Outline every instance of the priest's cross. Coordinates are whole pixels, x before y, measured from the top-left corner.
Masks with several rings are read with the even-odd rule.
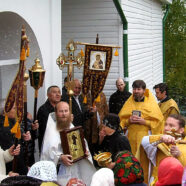
[[[56,62],[60,69],[61,70],[63,70],[64,67],[67,67],[68,69],[67,82],[67,86],[69,98],[70,109],[70,111],[72,107],[71,98],[72,97],[74,93],[73,92],[73,88],[74,70],[74,66],[76,66],[80,69],[81,67],[84,63],[84,55],[83,50],[76,55],[78,56],[75,56],[75,52],[77,49],[77,44],[72,40],[70,40],[66,46],[66,50],[68,51],[68,56],[65,56],[62,52],[60,55],[57,59]]]
[[[60,55],[57,59],[57,65],[59,66],[60,70],[64,70],[63,69],[66,65],[68,68],[68,75],[69,81],[73,80],[74,76],[74,66],[76,66],[80,69],[81,67],[84,63],[84,54],[82,50],[77,55],[76,57],[75,54],[76,49],[77,51],[77,46],[75,42],[72,40],[70,40],[67,45],[66,48],[66,49],[68,52],[68,56],[65,56],[62,52]]]
[[[170,130],[172,131],[167,131],[166,134],[170,135],[174,137],[175,137],[176,141],[176,143],[181,144],[186,144],[186,141],[183,139],[182,141],[183,135],[179,133],[177,133],[175,128],[174,128],[172,129]]]
[[[171,129],[171,131],[167,131],[166,134],[170,135],[174,137],[175,137],[175,139],[182,137],[182,134],[178,133],[177,133],[175,128]]]

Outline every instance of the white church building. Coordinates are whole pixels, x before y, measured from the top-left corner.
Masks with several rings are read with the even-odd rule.
[[[27,69],[34,65],[34,61],[38,56],[42,66],[46,71],[45,79],[43,87],[39,89],[38,108],[46,99],[46,90],[51,85],[63,86],[63,80],[66,75],[67,70],[60,71],[56,64],[56,60],[61,52],[67,55],[66,45],[70,39],[81,42],[92,43],[96,43],[96,35],[99,34],[99,44],[109,44],[123,47],[119,51],[119,56],[113,56],[113,58],[109,74],[104,88],[104,92],[108,98],[116,89],[115,82],[118,77],[124,77],[129,83],[129,90],[131,91],[132,82],[137,79],[141,79],[145,81],[148,88],[152,90],[154,85],[163,81],[163,23],[164,12],[162,10],[162,5],[171,3],[171,0],[25,0],[0,0],[0,99],[5,98],[17,71],[19,62],[20,44],[21,28],[24,24],[26,28],[26,33],[30,41],[30,56],[27,60]],[[31,86],[28,79],[28,111],[32,113],[34,94],[34,90]],[[75,67],[74,77],[82,80],[83,68],[79,69]],[[78,46],[78,52],[84,46]]]

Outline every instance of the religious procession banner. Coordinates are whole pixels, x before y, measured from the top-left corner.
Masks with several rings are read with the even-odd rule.
[[[15,103],[16,109],[16,123],[12,129],[11,130],[12,133],[15,133],[15,137],[19,139],[21,137],[20,128],[20,124],[23,118],[24,110],[23,90],[24,82],[25,65],[26,57],[30,56],[29,55],[29,47],[28,45],[29,41],[26,35],[24,26],[22,27],[21,36],[21,44],[20,59],[19,68],[15,78],[8,94],[5,104],[4,113],[5,111],[5,120],[4,125],[5,127],[8,126],[8,119],[7,114],[13,107]]]
[[[87,103],[87,97],[91,95],[91,106],[94,102],[94,100],[98,102],[100,97],[99,95],[103,89],[105,84],[108,73],[111,65],[113,48],[116,48],[115,54],[113,55],[118,56],[118,48],[122,48],[119,46],[106,45],[100,44],[96,44],[79,42],[75,42],[72,40],[70,40],[67,45],[66,48],[68,51],[68,56],[65,56],[62,52],[60,55],[57,59],[57,64],[61,70],[65,67],[63,66],[68,66],[68,90],[70,109],[71,111],[72,106],[72,102],[70,98],[73,94],[73,88],[74,70],[74,66],[77,66],[79,69],[84,63],[84,69],[83,80],[82,91],[84,95],[84,103]],[[85,45],[85,55],[82,48],[81,53],[80,51],[76,57],[75,55],[75,51],[77,48],[76,44],[77,45]],[[96,38],[96,43],[98,43],[98,38]]]
[[[110,46],[92,45],[91,44],[85,46],[85,58],[84,67],[83,82],[82,91],[86,98],[89,92],[91,92],[92,102],[92,104],[97,97],[98,97],[99,93],[103,90],[107,77],[111,65],[112,59],[112,47]]]

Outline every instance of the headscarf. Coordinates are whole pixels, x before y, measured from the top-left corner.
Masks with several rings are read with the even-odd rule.
[[[94,173],[93,178],[92,176],[92,181],[90,185],[91,186],[114,186],[114,175],[112,170],[108,168],[102,168],[100,169]]]
[[[119,129],[120,123],[120,119],[118,115],[116,114],[111,113],[107,114],[103,120],[103,125],[104,125],[112,129],[117,130]]]
[[[172,185],[181,184],[182,180],[183,170],[184,169],[180,161],[173,157],[168,157],[161,160],[161,161],[158,168],[158,181],[156,182],[156,186]]]
[[[35,178],[24,175],[20,175],[18,176],[14,176],[8,177],[1,181],[0,185],[3,186],[8,186],[12,185],[17,186],[40,186],[42,184],[42,180]]]
[[[116,164],[113,170],[114,171],[115,185],[118,186],[122,186],[125,184],[142,183],[143,183],[144,179],[143,169],[142,168],[139,162],[130,151],[124,150],[126,151],[119,152],[117,156],[116,157]]]
[[[182,185],[185,186],[186,186],[186,167],[185,165],[184,172],[182,178]]]
[[[32,166],[29,171],[27,175],[28,176],[39,179],[43,181],[57,181],[57,174],[56,167],[54,163],[50,161],[40,161],[36,163],[32,165]]]
[[[66,186],[86,186],[86,184],[81,180],[77,178],[71,178],[68,182]]]

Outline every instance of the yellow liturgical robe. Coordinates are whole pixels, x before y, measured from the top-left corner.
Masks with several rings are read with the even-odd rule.
[[[169,99],[169,100],[162,103],[161,102],[158,104],[160,108],[160,110],[161,110],[164,117],[165,122],[166,120],[167,119],[169,115],[174,114],[180,114],[180,112],[177,104],[173,99]],[[186,135],[186,125],[185,128],[184,134]]]
[[[120,120],[120,124],[123,129],[127,126],[128,132],[128,138],[131,146],[132,152],[135,156],[138,147],[140,146],[141,141],[143,137],[149,135],[149,130],[153,134],[161,134],[163,131],[163,116],[161,111],[154,97],[151,92],[147,89],[146,88],[144,102],[136,102],[133,97],[133,95],[131,95],[127,101],[126,101],[119,114]],[[141,111],[141,116],[144,120],[145,118],[146,123],[145,125],[137,124],[131,124],[129,123],[129,119],[132,114],[132,111],[137,110]]]
[[[143,145],[141,145],[137,154],[137,157],[141,164],[144,170],[144,175],[145,183],[152,186],[154,186],[158,179],[158,168],[161,160],[165,158],[165,157],[172,156],[170,152],[170,149],[171,145],[169,145],[169,146],[164,143],[159,143],[157,146],[157,151],[155,155],[155,158],[153,157],[152,153],[148,153],[146,150],[145,156],[147,157],[142,157],[144,156],[144,150],[142,146]],[[181,163],[184,166],[186,166],[186,136],[185,138],[176,144],[176,145],[179,149],[181,153],[179,157],[177,158]],[[153,135],[149,136],[149,142],[150,144],[155,143],[160,141],[160,139],[161,135]],[[148,167],[149,169],[149,160],[148,160],[147,156],[150,158],[155,159],[155,162],[156,164],[151,167],[151,173],[150,177],[148,174],[149,172]],[[153,176],[153,181],[149,184],[148,182],[148,178],[152,178]],[[153,151],[148,151],[151,152],[152,152]],[[148,161],[146,161],[147,159]]]
[[[160,109],[161,110],[165,120],[166,122],[167,117],[172,114],[179,114],[179,109],[177,103],[172,99],[170,99],[162,103],[160,101],[159,105]]]

